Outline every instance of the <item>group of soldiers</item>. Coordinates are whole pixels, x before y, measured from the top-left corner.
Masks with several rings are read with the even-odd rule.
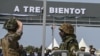
[[[20,51],[19,46],[18,39],[19,41],[21,37],[23,32],[23,25],[21,21],[15,18],[12,18],[8,20],[4,23],[4,27],[2,27],[8,31],[8,33],[1,39],[0,40],[0,45],[2,46],[3,56],[21,56],[20,53],[21,49]],[[75,56],[75,52],[79,50],[78,43],[76,37],[76,35],[74,33],[74,28],[71,24],[65,23],[63,24],[59,27],[59,32],[60,30],[59,35],[61,36],[62,42],[60,45],[59,49],[62,50],[68,50],[70,54],[68,55],[71,56]]]

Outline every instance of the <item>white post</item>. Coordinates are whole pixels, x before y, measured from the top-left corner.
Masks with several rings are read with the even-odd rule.
[[[46,34],[46,0],[43,0],[43,34],[42,47],[42,56],[46,56],[44,55],[45,53],[45,46]]]
[[[54,34],[55,24],[53,23],[51,28],[52,30],[52,50],[54,46]]]

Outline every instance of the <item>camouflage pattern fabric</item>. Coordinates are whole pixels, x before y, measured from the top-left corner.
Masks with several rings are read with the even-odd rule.
[[[9,30],[7,29],[11,30],[15,30],[19,27],[18,26],[17,22],[15,18],[11,18],[5,22],[3,28]]]
[[[19,40],[21,35],[14,33],[13,34],[9,33],[5,36],[5,37],[1,39],[1,43],[3,54],[3,56],[20,56],[19,51],[19,45],[18,40]]]
[[[59,29],[63,31],[68,34],[74,34],[74,29],[72,25],[67,23],[65,23],[61,25]]]
[[[75,56],[75,54],[73,54],[73,51],[78,51],[79,50],[78,43],[76,39],[70,36],[67,36],[67,38],[64,42],[60,44],[60,49],[63,50],[68,50],[69,52],[69,56]]]

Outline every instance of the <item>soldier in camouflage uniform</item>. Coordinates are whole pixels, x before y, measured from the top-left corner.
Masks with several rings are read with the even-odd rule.
[[[20,21],[16,19],[12,18],[8,20],[7,20],[4,25],[4,29],[5,29],[9,32],[4,36],[5,37],[1,39],[0,41],[1,47],[2,45],[3,56],[20,56],[19,51],[19,45],[18,40],[21,38],[23,26],[21,21]]]
[[[76,37],[76,35],[74,33],[74,29],[72,25],[67,23],[65,23],[61,25],[59,29],[60,30],[59,34],[60,34],[62,41],[62,43],[60,45],[60,49],[63,50],[68,50],[69,52],[69,56],[75,56],[75,52],[79,50],[78,43]]]

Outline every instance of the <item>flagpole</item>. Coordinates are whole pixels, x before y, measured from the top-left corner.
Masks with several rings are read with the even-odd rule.
[[[46,56],[44,55],[45,53],[45,46],[46,34],[46,0],[43,0],[43,33],[42,46],[42,56]]]

